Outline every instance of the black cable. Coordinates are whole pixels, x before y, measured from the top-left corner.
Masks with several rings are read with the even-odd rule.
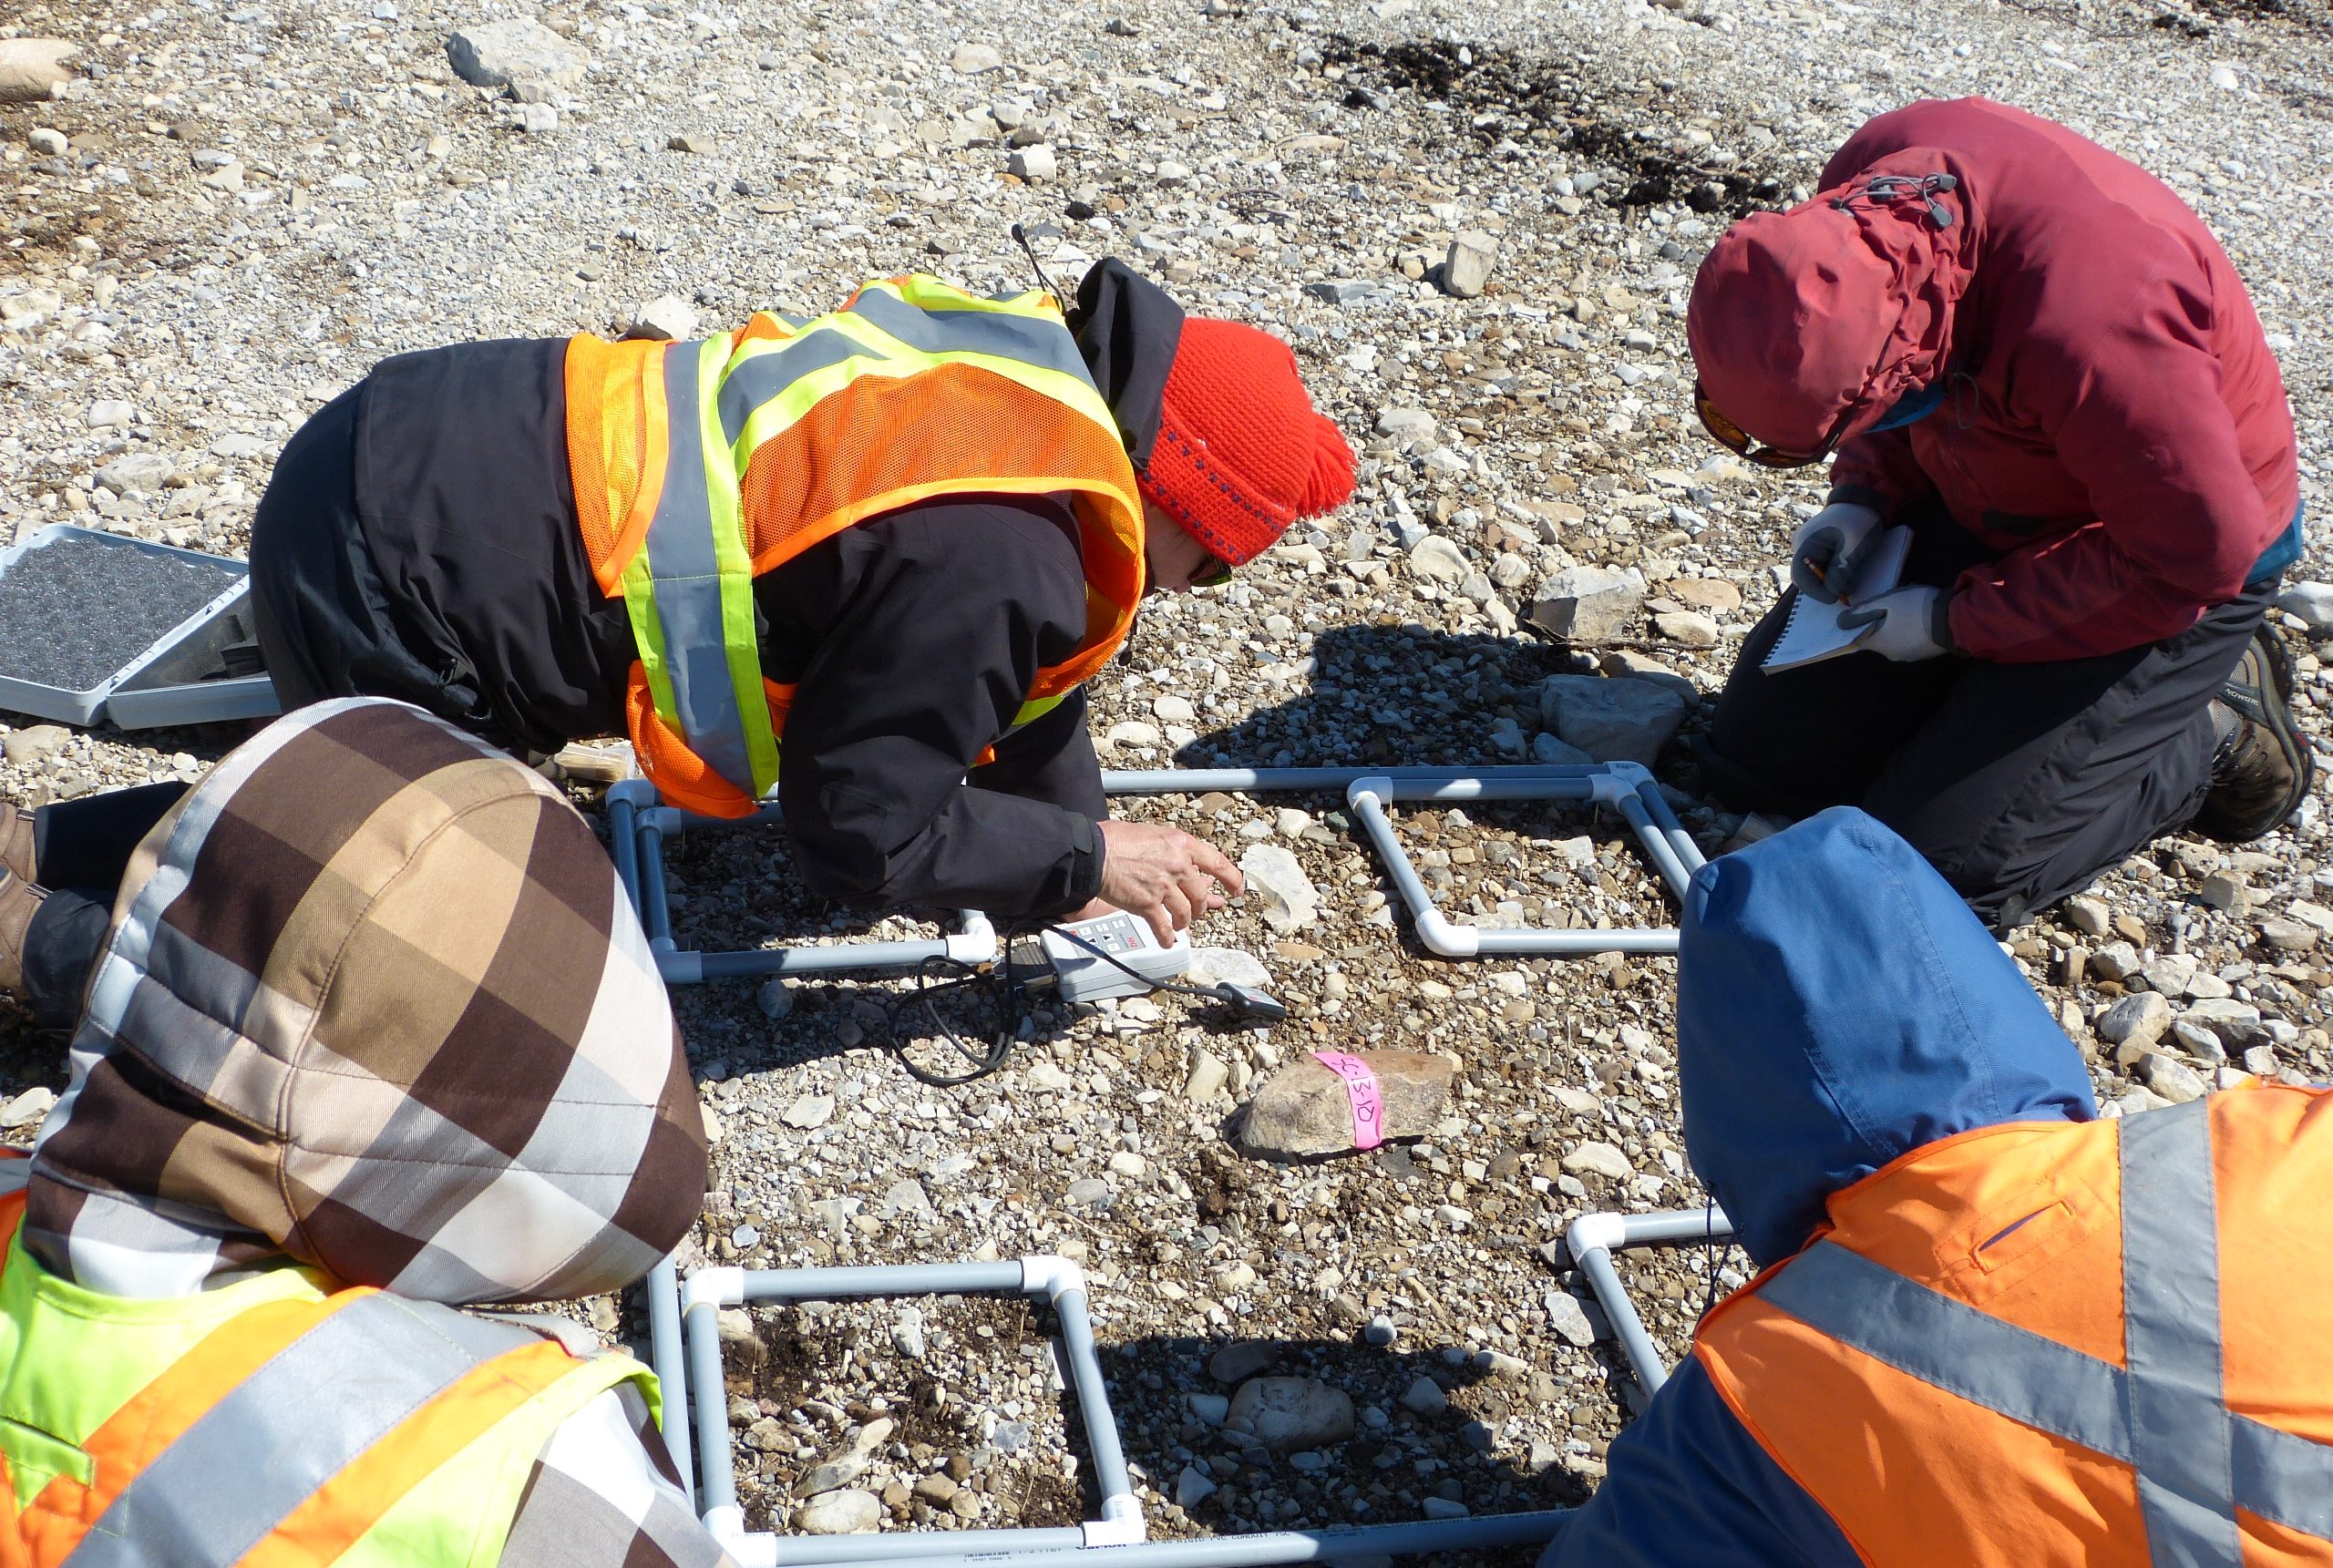
[[[915,970],[916,989],[909,997],[885,1005],[889,1047],[911,1077],[932,1087],[961,1087],[992,1074],[1002,1067],[1028,1014],[1026,985],[1012,956],[1014,942],[1043,926],[1009,926],[999,936],[1002,963],[977,966],[944,957],[927,958]],[[1287,1017],[1286,1009],[1269,996],[1227,982],[1205,988],[1156,979],[1141,973],[1090,940],[1064,927],[1053,927],[1054,932],[1146,985],[1146,993],[1169,992],[1216,1002],[1231,1008],[1236,1014],[1274,1020]],[[902,1007],[920,1004],[931,1031],[973,1065],[969,1072],[949,1075],[924,1068],[909,1056],[907,1034],[899,1019]],[[940,1013],[940,999],[963,992],[982,993],[994,1009],[995,1022],[984,1043],[977,1050]]]

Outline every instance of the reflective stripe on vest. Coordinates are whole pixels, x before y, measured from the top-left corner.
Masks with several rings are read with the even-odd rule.
[[[1754,1287],[1756,1298],[1861,1354],[1999,1415],[2130,1466],[2135,1475],[2152,1562],[2161,1564],[2239,1563],[2238,1507],[2292,1531],[2333,1540],[2333,1448],[2230,1411],[2224,1398],[2218,1254],[2208,1099],[2119,1121],[2126,1367],[2119,1368],[1939,1293],[1829,1239],[1817,1242]]]
[[[0,1453],[0,1562],[38,1568],[210,1567],[300,1568],[339,1557],[457,1455],[471,1454],[479,1439],[566,1380],[581,1376],[595,1388],[612,1380],[534,1332],[368,1289],[345,1291],[322,1300],[273,1300],[230,1317],[76,1444],[89,1460],[89,1480],[57,1473],[19,1510],[11,1469]],[[9,1246],[26,1207],[21,1181],[28,1161],[1,1163],[0,1253],[14,1266],[37,1267]],[[516,1435],[530,1460],[543,1435],[529,1429]],[[458,1533],[491,1525],[461,1511]]]
[[[479,1321],[372,1292],[332,1312],[216,1402],[136,1474],[105,1509],[65,1561],[69,1568],[204,1568],[238,1563],[375,1444],[486,1361],[545,1342],[525,1330]],[[318,1402],[315,1391],[329,1388],[334,1398]],[[385,1510],[394,1496],[374,1499]]]
[[[739,523],[740,497],[735,464],[716,438],[723,425],[713,416],[730,346],[726,338],[668,345],[663,357],[669,446],[663,484],[642,548],[623,568],[625,602],[658,713],[680,732],[693,750],[734,787],[758,798],[777,778],[777,743],[763,693],[752,592],[752,567]]]
[[[984,301],[925,277],[909,277],[867,283],[845,308],[800,326],[764,316],[740,335],[662,346],[659,375],[643,397],[649,419],[662,418],[641,467],[658,481],[653,510],[628,559],[593,559],[602,581],[618,569],[653,716],[735,796],[720,805],[749,807],[776,783],[782,696],[766,686],[761,671],[751,579],[879,507],[983,487],[1041,493],[1068,488],[1111,514],[1108,563],[1096,564],[1095,540],[1080,517],[1087,556],[1088,632],[1073,661],[1081,675],[1122,641],[1140,587],[1140,503],[1115,424],[1049,297],[1034,294]],[[1005,474],[985,486],[979,476],[894,486],[827,517],[794,520],[756,554],[740,481],[756,452],[866,375],[896,382],[953,367],[981,370],[1010,382],[1060,418],[1091,429],[1087,449],[1107,449],[1108,472]],[[1076,682],[1059,670],[1044,671],[1006,733],[1055,708]],[[620,529],[609,549],[620,558],[632,534]],[[635,743],[653,778],[656,750]]]

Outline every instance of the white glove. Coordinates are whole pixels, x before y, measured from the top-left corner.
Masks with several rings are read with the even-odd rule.
[[[1930,585],[1901,588],[1855,606],[1839,616],[1838,625],[1851,629],[1876,625],[1876,630],[1856,645],[1858,651],[1873,651],[1895,661],[1915,661],[1940,656],[1952,651],[1948,618],[1949,592]]]
[[[1827,506],[1800,526],[1792,537],[1791,580],[1799,592],[1824,604],[1837,602],[1841,585],[1851,586],[1859,553],[1883,521],[1876,509],[1856,503],[1842,502]]]

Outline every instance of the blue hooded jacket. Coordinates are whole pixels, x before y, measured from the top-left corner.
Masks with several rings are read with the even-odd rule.
[[[1823,1219],[1828,1196],[1905,1153],[1958,1132],[2009,1122],[2092,1120],[2097,1111],[2082,1058],[1999,946],[1945,881],[1901,838],[1858,810],[1841,807],[1706,866],[1694,876],[1680,926],[1678,1034],[1687,1153],[1697,1173],[1735,1224],[1742,1244],[1762,1268],[1797,1253]],[[1859,1560],[1826,1513],[1775,1464],[1728,1409],[1697,1359],[1689,1359],[1610,1449],[1605,1484],[1547,1551],[1542,1568],[1804,1563],[1848,1568]]]

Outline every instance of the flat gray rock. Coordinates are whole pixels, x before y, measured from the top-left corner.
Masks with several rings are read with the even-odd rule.
[[[1564,674],[1548,677],[1540,689],[1541,725],[1598,762],[1629,761],[1650,766],[1681,724],[1688,710],[1682,695],[1664,685],[1639,679]]]
[[[1321,1447],[1348,1440],[1355,1430],[1354,1407],[1349,1394],[1314,1379],[1291,1377],[1256,1378],[1241,1385],[1232,1397],[1228,1419],[1248,1420],[1259,1441],[1275,1451],[1288,1452]]]
[[[1643,602],[1647,587],[1643,575],[1632,567],[1621,569],[1593,566],[1577,566],[1557,571],[1543,582],[1526,617],[1548,633],[1572,642],[1592,643],[1620,636]]]
[[[1250,1153],[1272,1158],[1294,1158],[1353,1150],[1355,1132],[1351,1097],[1343,1078],[1309,1054],[1290,1063],[1267,1081],[1249,1105],[1241,1125],[1241,1141]],[[1353,1053],[1374,1072],[1382,1112],[1381,1140],[1423,1136],[1439,1123],[1446,1112],[1454,1069],[1445,1058],[1423,1052],[1380,1050]]]

